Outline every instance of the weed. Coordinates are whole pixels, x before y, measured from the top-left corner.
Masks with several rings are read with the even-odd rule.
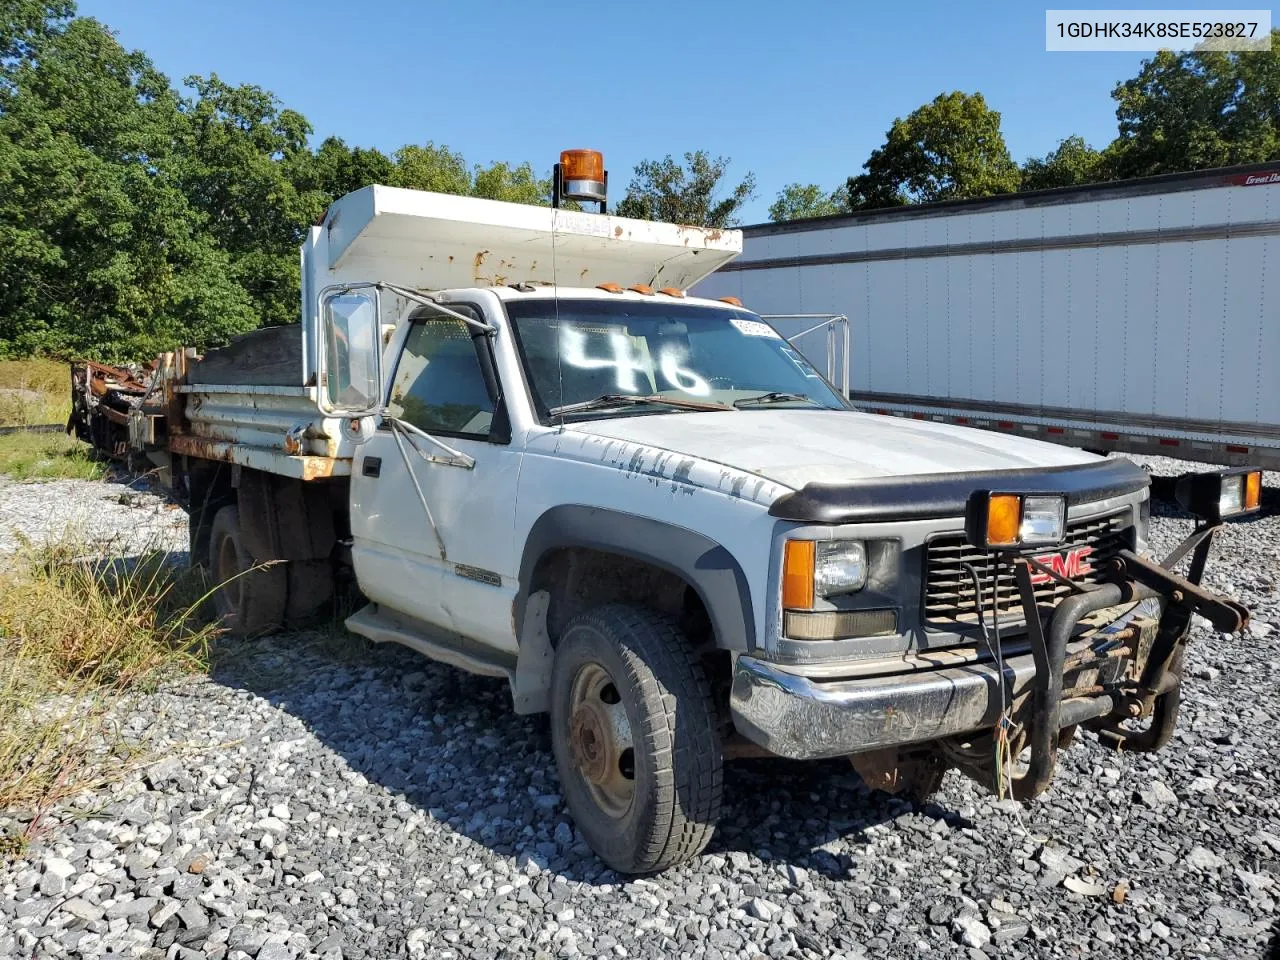
[[[111,557],[101,552],[91,555],[69,542],[25,550],[0,576],[0,809],[25,808],[38,813],[75,793],[107,783],[146,760],[136,744],[126,743],[114,728],[111,718],[127,706],[129,695],[148,692],[166,679],[205,669],[216,628],[207,617],[208,588],[201,573],[174,565],[166,554],[155,552],[134,558]]]

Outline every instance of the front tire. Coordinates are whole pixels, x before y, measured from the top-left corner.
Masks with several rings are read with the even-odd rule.
[[[552,742],[564,796],[577,827],[589,846],[614,870],[630,874],[657,872],[699,854],[709,842],[719,816],[722,796],[722,751],[709,684],[698,657],[687,638],[666,618],[645,609],[611,604],[573,617],[561,635],[554,658],[551,695]]]

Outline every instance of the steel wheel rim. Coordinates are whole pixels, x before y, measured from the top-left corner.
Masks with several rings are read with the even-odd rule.
[[[569,710],[569,739],[571,756],[580,777],[599,809],[613,819],[621,819],[630,811],[635,795],[634,739],[620,692],[607,670],[593,661],[579,668],[571,687]]]
[[[230,536],[223,536],[218,546],[217,567],[214,573],[219,584],[218,595],[226,612],[232,612],[239,608],[241,584],[239,576],[240,570],[239,558],[234,539]]]

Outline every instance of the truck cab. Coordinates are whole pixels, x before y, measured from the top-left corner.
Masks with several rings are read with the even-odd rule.
[[[1124,749],[1156,749],[1167,742],[1177,713],[1181,664],[1193,611],[1223,629],[1240,629],[1248,613],[1198,586],[1216,525],[1258,507],[1260,475],[1242,470],[1185,477],[1180,495],[1201,519],[1181,555],[1194,555],[1186,577],[1146,557],[1149,479],[1135,464],[1019,437],[861,413],[767,321],[739,302],[690,296],[689,287],[741,249],[737,233],[373,187],[339,200],[303,246],[303,321],[291,384],[212,384],[212,371],[255,364],[179,357],[167,368],[173,474],[191,503],[193,555],[213,567],[227,624],[243,633],[275,628],[328,600],[342,571],[353,577],[362,603],[346,622],[352,632],[509,682],[516,711],[547,712],[565,800],[588,844],[615,869],[651,873],[698,854],[711,837],[721,805],[723,759],[747,752],[801,759],[847,756],[874,787],[927,795],[953,767],[998,791],[1029,800],[1049,784],[1059,747],[1081,726]]]

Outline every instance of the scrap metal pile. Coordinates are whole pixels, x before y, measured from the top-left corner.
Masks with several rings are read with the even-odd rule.
[[[72,407],[67,430],[106,457],[127,462],[130,458],[131,413],[139,410],[142,415],[131,419],[149,432],[154,431],[157,418],[163,418],[163,394],[154,388],[156,368],[154,364],[119,367],[88,361],[79,361],[71,364],[71,381]]]

